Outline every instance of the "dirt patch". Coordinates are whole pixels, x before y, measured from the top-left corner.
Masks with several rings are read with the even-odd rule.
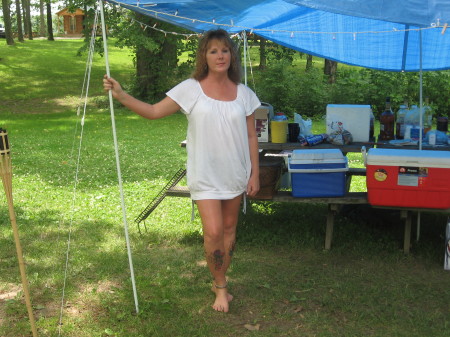
[[[7,284],[0,292],[0,303],[5,301],[7,300],[14,299],[21,290],[22,289],[20,285],[16,284]]]
[[[7,321],[5,320],[6,314],[6,304],[8,300],[12,300],[16,298],[21,291],[22,289],[20,285],[16,284],[7,284],[1,289],[0,290],[0,326],[1,326]]]
[[[53,113],[59,113],[73,110],[75,113],[80,105],[82,109],[84,105],[84,98],[80,100],[80,97],[72,96],[67,96],[62,98],[44,99],[11,100],[6,100],[2,102],[2,110],[10,113],[17,114],[32,113],[30,114]],[[87,102],[89,106],[98,106],[98,102],[104,100],[104,97],[90,97]]]

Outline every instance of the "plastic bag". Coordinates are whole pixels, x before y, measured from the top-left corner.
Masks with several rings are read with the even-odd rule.
[[[425,136],[425,142],[430,143],[430,135],[431,137],[434,133],[435,135],[435,143],[436,145],[447,144],[448,142],[448,138],[446,133],[442,131],[436,130],[431,130],[427,132]]]
[[[344,145],[352,143],[353,139],[352,135],[349,131],[344,129],[343,124],[342,122],[332,122],[328,125],[331,131],[328,137],[328,140],[331,144],[336,145]]]
[[[312,120],[310,119],[304,120],[300,114],[294,113],[294,122],[299,124],[300,130],[300,135],[307,136],[313,135],[312,134]]]

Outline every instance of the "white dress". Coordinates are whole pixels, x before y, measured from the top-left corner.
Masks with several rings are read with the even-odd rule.
[[[261,104],[254,92],[243,84],[238,84],[236,100],[230,101],[221,101],[208,97],[203,91],[199,82],[194,79],[189,79],[182,82],[168,92],[167,95],[175,101],[186,115],[188,120],[187,139],[187,183],[193,200],[212,199],[231,199],[245,192],[251,171],[251,165],[247,130],[246,117],[252,114]]]

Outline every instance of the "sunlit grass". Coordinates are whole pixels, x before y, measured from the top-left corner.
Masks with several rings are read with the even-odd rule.
[[[51,99],[64,97],[70,95],[79,96],[83,84],[87,55],[77,56],[77,52],[82,44],[82,40],[57,40],[53,41],[41,40],[32,40],[25,43],[17,43],[13,46],[8,46],[0,43],[0,100],[19,100],[39,98]],[[128,52],[114,47],[111,41],[109,54],[111,73],[120,80],[126,74],[132,72],[133,64]],[[101,79],[105,72],[105,59],[95,53],[91,76],[91,93],[97,95],[101,93]]]

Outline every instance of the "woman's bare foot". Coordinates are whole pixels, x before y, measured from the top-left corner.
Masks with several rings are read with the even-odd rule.
[[[222,288],[223,287],[217,287],[214,282],[211,290],[215,293],[216,297],[214,304],[212,306],[213,309],[220,312],[228,312],[229,310],[229,302],[231,302],[233,298],[234,297],[230,294],[229,294],[226,288],[226,286]]]

